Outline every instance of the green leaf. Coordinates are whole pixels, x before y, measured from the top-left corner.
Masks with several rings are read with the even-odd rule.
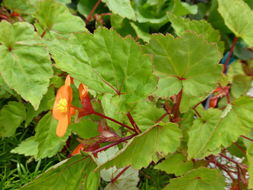
[[[175,174],[176,176],[180,176],[187,172],[188,171],[192,169],[193,169],[193,164],[191,161],[187,161],[186,157],[179,153],[175,153],[177,154],[170,155],[163,161],[157,165],[156,164],[155,169],[158,169],[164,171],[169,174]]]
[[[0,73],[4,80],[10,88],[12,88],[26,100],[32,103],[35,109],[37,109],[43,96],[47,92],[47,88],[49,84],[49,80],[52,75],[52,71],[51,64],[48,52],[46,48],[41,45],[40,39],[34,31],[33,26],[27,23],[19,22],[12,24],[4,21],[0,23]]]
[[[224,189],[225,185],[225,180],[223,176],[221,175],[220,171],[216,169],[202,168],[198,168],[187,173],[182,177],[176,178],[171,180],[169,184],[163,189],[166,190],[213,190]]]
[[[57,2],[53,0],[43,0],[38,2],[36,7],[37,9],[35,15],[34,15],[37,20],[37,25],[36,25],[38,29],[43,30],[40,32],[48,32],[52,33],[65,34],[75,32],[80,32],[85,31],[85,24],[83,20],[79,17],[75,16],[71,14],[66,6],[61,3]]]
[[[64,146],[67,139],[70,134],[70,132],[67,132],[64,137],[60,137],[56,136],[56,132],[57,122],[52,116],[52,112],[48,112],[39,122],[35,129],[36,133],[35,135],[36,139],[35,139],[38,143],[38,159],[47,157],[51,157],[53,156]]]
[[[11,153],[24,154],[22,155],[29,156],[35,156],[35,159],[38,152],[38,141],[37,143],[36,138],[37,137],[34,136],[30,137],[21,142],[18,146],[18,147],[15,148],[11,150]]]
[[[249,179],[248,188],[251,189],[253,188],[253,144],[251,143],[247,148],[247,155],[246,153],[249,167],[248,169],[249,175],[250,176]]]
[[[137,188],[138,183],[139,179],[138,174],[139,176],[139,171],[134,169],[130,167],[113,183],[114,182],[110,182],[105,188],[105,190],[113,190],[126,189],[133,190],[137,190],[140,188]],[[110,181],[114,178],[113,177],[117,176],[123,169],[119,169],[121,170],[115,170],[118,172],[116,172],[111,176],[111,180]]]
[[[183,94],[186,98],[191,99],[194,97],[194,101],[186,105],[188,108],[201,101],[215,88],[218,79],[221,73],[221,67],[217,64],[220,60],[221,56],[216,46],[208,43],[196,34],[190,32],[186,32],[179,38],[175,38],[170,35],[153,35],[147,47],[147,51],[154,57],[154,65],[156,74],[159,78],[158,88],[155,94],[160,95],[164,95],[166,98],[179,92],[180,89],[183,89]]]
[[[162,123],[158,126],[155,126],[147,130],[139,135],[135,137],[122,149],[116,154],[114,158],[99,167],[100,169],[107,168],[114,166],[120,168],[131,165],[133,168],[138,169],[148,166],[151,161],[157,162],[161,158],[165,156],[169,153],[172,153],[176,151],[180,144],[181,132],[177,125],[172,123]]]
[[[220,35],[219,31],[214,29],[211,24],[204,20],[192,20],[184,18],[178,17],[172,14],[169,14],[169,17],[173,27],[175,31],[178,36],[182,36],[186,31],[192,31],[196,33],[201,35],[204,39],[211,43],[217,44],[219,48],[220,53],[223,53],[224,49],[224,45],[223,42],[220,41]]]
[[[188,158],[203,158],[211,154],[216,154],[220,152],[224,148],[228,147],[234,142],[236,142],[240,135],[246,135],[251,131],[252,127],[253,118],[251,116],[253,113],[253,100],[249,97],[242,97],[237,99],[232,102],[232,107],[228,105],[226,109],[223,112],[219,110],[215,109],[210,109],[201,113],[201,118],[195,120],[193,126],[189,129],[188,154]]]
[[[26,115],[26,111],[24,106],[23,104],[18,102],[10,101],[7,105],[3,106],[3,107],[0,111],[0,136],[3,137],[9,137],[14,135],[16,130],[25,119]]]
[[[48,92],[44,95],[43,99],[42,99],[40,104],[38,110],[34,110],[34,109],[31,104],[28,104],[27,109],[27,116],[25,121],[25,125],[28,126],[32,120],[42,112],[46,111],[52,108],[55,99],[55,95],[54,88],[50,87],[49,86]]]
[[[139,179],[138,174],[138,170],[136,170],[131,167],[128,168],[113,184],[111,181],[115,177],[125,168],[117,169],[116,167],[112,167],[108,169],[103,169],[100,171],[100,175],[103,180],[107,182],[111,182],[107,185],[105,189],[110,190],[127,189],[136,190]],[[115,146],[110,148],[105,151],[99,152],[95,161],[99,165],[103,164],[114,157],[114,156],[119,150],[117,146]]]
[[[112,12],[117,14],[123,17],[125,17],[132,20],[136,20],[134,9],[132,8],[130,0],[103,0],[103,2],[105,2],[108,7]]]
[[[219,4],[218,10],[219,12],[222,16],[224,20],[226,25],[237,37],[241,37],[248,45],[252,47],[253,45],[253,32],[252,34],[253,26],[253,12],[247,4],[242,0],[218,0],[218,6]]]
[[[157,107],[156,106],[153,102],[141,101],[130,111],[132,112],[130,112],[134,120],[138,126],[142,131],[144,131],[149,128],[155,125],[156,123],[165,112],[165,110]],[[131,124],[128,120],[129,125]]]
[[[90,60],[90,64],[96,73],[101,77],[101,81],[103,81],[114,88],[123,95],[134,95],[144,97],[148,95],[154,90],[156,82],[155,78],[152,74],[152,67],[151,63],[150,58],[143,53],[139,45],[129,37],[124,39],[117,34],[116,32],[102,28],[99,28],[94,34],[88,42],[85,47],[87,53]]]
[[[231,89],[231,93],[233,97],[238,98],[241,96],[245,96],[249,90],[250,89],[252,80],[251,77],[250,77],[243,75],[237,75],[233,77],[233,81]]]
[[[182,2],[179,0],[173,0],[172,3],[172,5],[170,9],[170,12],[178,16],[181,16],[189,14],[196,14],[198,11],[198,7],[195,5],[191,5],[187,3],[183,2]]]
[[[78,3],[77,8],[78,12],[87,17],[91,11],[93,7],[94,7],[97,2],[98,1],[88,0],[80,0]],[[97,13],[103,13],[104,4],[101,3],[96,9],[94,13],[96,14]]]
[[[86,40],[90,37],[84,33],[79,35],[69,35],[68,38],[62,38],[58,39],[54,38],[54,40],[50,41],[49,46],[49,50],[52,56],[56,63],[56,66],[62,70],[70,74],[74,78],[87,85],[91,89],[95,90],[98,93],[109,92],[113,92],[113,90],[105,84],[88,63],[89,59],[84,48]]]
[[[72,129],[72,131],[78,134],[78,136],[85,139],[97,136],[99,135],[98,130],[97,128],[98,124],[90,120],[85,119],[87,118],[83,118],[79,121],[81,122],[71,124],[71,125],[68,127]]]
[[[63,161],[52,167],[44,173],[31,182],[20,188],[20,190],[35,190],[33,189],[42,190],[48,189],[61,190],[66,189],[71,190],[84,189],[88,182],[90,184],[95,183],[99,183],[98,175],[94,175],[93,171],[96,166],[94,162],[91,158],[87,156],[85,157],[79,155]],[[89,190],[97,190],[95,189],[90,187]],[[88,181],[86,180],[89,179]]]
[[[20,0],[16,1],[10,0],[4,0],[3,3],[4,6],[9,9],[18,13],[29,14],[30,14],[34,13],[35,9],[35,2],[38,0]]]

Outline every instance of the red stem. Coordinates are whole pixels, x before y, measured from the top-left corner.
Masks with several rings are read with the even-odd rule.
[[[131,166],[128,166],[126,167],[115,176],[111,181],[111,183],[115,183],[118,178]]]
[[[134,128],[136,133],[139,134],[141,133],[141,131],[136,123],[133,118],[130,112],[129,113],[128,111],[127,116],[130,122]]]
[[[173,118],[174,122],[178,122],[179,118],[179,116],[180,112],[179,112],[181,100],[182,98],[182,92],[183,92],[181,88],[180,92],[176,95],[176,103],[174,107],[173,106],[173,111],[174,117]]]
[[[237,165],[239,165],[241,164],[232,159],[228,157],[222,153],[219,154],[219,155],[224,158],[233,163]]]
[[[98,0],[92,9],[87,17],[86,22],[85,20],[86,24],[88,24],[92,17],[92,16],[99,5],[102,1],[103,0]]]
[[[228,58],[227,58],[225,63],[223,67],[223,72],[224,74],[227,70],[227,67],[232,55],[235,45],[238,39],[237,37],[234,37],[232,45],[229,52]]]
[[[238,173],[237,171],[238,185],[237,183],[238,187],[237,185],[238,189],[239,190],[241,190],[240,183],[241,179],[240,172],[240,168],[237,164],[237,169]]]
[[[123,127],[124,127],[134,132],[136,132],[135,129],[132,128],[125,124],[118,121],[114,119],[109,117],[97,112],[93,112],[92,114],[99,116],[105,119],[107,119],[122,126]]]
[[[45,36],[46,32],[46,31],[45,29],[41,35],[41,39],[42,38]]]
[[[253,142],[253,139],[250,138],[243,135],[239,136]]]
[[[132,138],[137,135],[135,134],[125,137],[122,138],[118,141],[113,143],[97,149],[91,152],[94,154],[95,154],[102,151],[106,150],[114,146],[119,144]]]
[[[241,152],[245,153],[246,151],[242,148],[244,147],[241,147],[238,143],[234,142],[233,144],[240,150],[241,150]]]
[[[166,117],[168,113],[167,112],[163,114],[155,123],[159,123],[161,121]]]

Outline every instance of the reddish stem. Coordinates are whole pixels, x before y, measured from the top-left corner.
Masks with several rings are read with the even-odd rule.
[[[133,118],[130,112],[129,113],[128,111],[127,116],[130,122],[134,128],[136,133],[139,134],[141,133],[141,131],[136,123]]]
[[[246,151],[242,148],[244,147],[241,147],[238,143],[234,142],[233,144],[240,150],[241,150],[241,152],[245,153]]]
[[[178,122],[179,120],[180,110],[179,112],[180,106],[180,105],[182,97],[182,92],[183,92],[181,88],[180,92],[176,95],[176,103],[174,107],[173,108],[173,113],[174,115],[173,120],[174,122]]]
[[[135,129],[132,128],[125,124],[118,121],[114,119],[109,117],[97,112],[93,112],[92,114],[99,116],[105,119],[107,119],[122,126],[123,127],[124,127],[134,132],[136,132]]]
[[[237,183],[238,187],[237,185],[238,189],[239,190],[241,190],[240,183],[241,179],[240,172],[240,168],[237,164],[237,172],[238,170],[237,175],[238,180],[237,178],[238,181],[238,185]]]
[[[233,163],[237,165],[239,165],[241,164],[232,159],[228,157],[222,153],[219,154],[219,155],[224,158]]]
[[[234,37],[232,45],[229,52],[228,58],[227,58],[225,63],[223,67],[223,72],[224,74],[227,70],[227,67],[232,55],[235,45],[238,39],[237,37]]]
[[[4,15],[0,15],[0,19],[4,19],[7,20],[8,18],[8,16]]]
[[[253,139],[250,138],[243,135],[239,136],[253,142]]]
[[[42,38],[45,36],[46,32],[46,31],[45,29],[41,35],[41,39]]]
[[[115,176],[111,181],[111,183],[115,183],[120,176],[131,166],[128,166],[126,167]]]
[[[118,141],[113,143],[97,149],[91,152],[94,154],[95,154],[102,151],[106,150],[114,146],[119,144],[132,138],[137,135],[135,134],[125,137],[122,138]]]
[[[98,0],[95,5],[94,5],[92,9],[87,17],[86,22],[85,20],[86,24],[88,24],[90,20],[91,20],[94,13],[97,8],[102,1],[103,0]]]
[[[161,121],[166,117],[168,113],[167,112],[163,114],[155,123],[159,123]]]

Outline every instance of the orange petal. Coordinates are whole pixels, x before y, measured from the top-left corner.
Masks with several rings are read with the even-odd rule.
[[[67,75],[67,76],[65,80],[65,86],[70,86],[73,82],[72,77],[71,79],[70,75]]]
[[[83,150],[85,146],[86,145],[80,144],[73,150],[73,153],[72,151],[71,156],[73,156],[77,154],[80,154],[81,150]]]
[[[88,94],[88,89],[86,85],[82,84],[80,84],[79,87],[79,96],[82,102],[82,99],[86,97]]]
[[[58,122],[57,128],[56,131],[56,135],[60,137],[64,136],[65,132],[66,133],[69,122],[69,119],[67,114],[66,116],[61,118]]]

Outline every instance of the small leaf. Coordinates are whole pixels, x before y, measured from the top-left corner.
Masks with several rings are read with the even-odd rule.
[[[84,157],[79,155],[63,161],[52,167],[44,173],[31,182],[20,188],[20,190],[43,190],[48,189],[61,190],[65,189],[72,190],[83,189],[88,184],[94,184],[91,186],[89,186],[89,190],[96,190],[97,185],[92,183],[99,183],[99,175],[94,175],[93,171],[96,166],[95,162],[88,156]]]
[[[137,136],[130,141],[127,145],[116,154],[114,158],[99,167],[100,169],[107,168],[114,166],[118,168],[125,167],[131,165],[133,168],[138,169],[145,167],[152,161],[157,162],[161,158],[165,156],[169,153],[172,153],[176,151],[180,144],[181,132],[177,125],[172,123],[162,123],[158,126],[155,126],[147,130],[143,133]]]
[[[211,154],[216,154],[220,152],[222,148],[226,148],[232,144],[232,142],[236,142],[240,135],[247,135],[253,127],[252,125],[253,119],[251,116],[253,113],[253,100],[248,97],[242,97],[237,99],[232,102],[232,109],[225,110],[225,114],[222,118],[222,111],[215,109],[209,109],[201,113],[201,118],[195,120],[193,126],[189,129],[188,154],[188,158],[203,158]]]
[[[85,24],[81,18],[73,15],[71,14],[66,6],[61,3],[57,2],[53,0],[42,0],[37,3],[35,15],[34,15],[37,20],[37,25],[36,25],[38,29],[43,30],[40,32],[51,32],[61,34],[65,34],[75,32],[80,32],[85,31]]]
[[[105,188],[105,190],[117,190],[121,189],[138,190],[137,186],[139,179],[138,174],[139,176],[139,174],[138,170],[136,170],[130,167],[114,182],[110,182]],[[111,176],[111,180],[119,174],[123,169],[118,170],[115,168],[117,172],[116,172]]]
[[[238,98],[241,96],[245,96],[249,90],[251,86],[252,79],[250,77],[243,75],[236,75],[233,77],[233,81],[231,89],[231,93],[233,97]]]
[[[65,134],[65,136],[63,137],[58,137],[56,134],[57,121],[52,117],[52,113],[50,112],[49,112],[41,119],[36,127],[35,132],[36,130],[35,138],[37,139],[35,139],[38,143],[38,159],[47,157],[51,157],[55,155],[65,144],[66,140],[67,140],[70,133]]]
[[[50,87],[48,90],[48,92],[44,95],[43,99],[42,99],[40,104],[38,110],[34,110],[34,109],[30,103],[27,107],[27,115],[25,123],[26,126],[28,126],[33,119],[42,112],[45,111],[47,111],[52,108],[53,104],[55,99],[54,88]]]
[[[3,137],[9,137],[14,135],[16,130],[25,119],[26,117],[26,112],[25,108],[23,104],[18,102],[10,101],[7,105],[3,106],[3,107],[0,111],[0,136]]]
[[[97,136],[98,135],[99,135],[97,127],[98,124],[90,120],[83,118],[79,121],[81,122],[71,124],[69,127],[70,128],[71,128],[73,132],[77,133],[79,137],[86,139]]]
[[[192,170],[187,173],[182,177],[176,178],[171,180],[169,184],[163,189],[166,190],[193,190],[220,190],[224,189],[225,185],[225,180],[223,176],[221,175],[220,171],[216,169],[202,168],[197,168],[199,169]]]
[[[170,8],[170,12],[178,16],[181,16],[189,14],[196,14],[198,11],[198,7],[195,5],[191,5],[187,3],[183,2],[182,2],[179,0],[172,0],[172,7]]]
[[[30,137],[21,142],[18,146],[18,147],[15,148],[11,150],[11,153],[24,154],[22,155],[29,156],[35,156],[35,159],[38,152],[38,142],[36,140],[35,136],[31,136],[33,137]]]
[[[136,20],[134,9],[132,8],[130,0],[103,0],[103,2],[105,2],[108,7],[112,12],[117,14],[123,17],[125,17],[132,20]]]
[[[241,37],[251,48],[253,45],[253,32],[252,34],[253,26],[253,12],[247,4],[242,0],[218,0],[218,6],[219,4],[218,10],[219,12],[222,16],[228,28],[238,37]]]
[[[183,175],[186,172],[192,169],[193,169],[193,164],[191,161],[187,161],[186,157],[179,153],[178,153],[171,155],[167,157],[166,158],[166,159],[157,165],[156,164],[155,169],[158,169],[164,171],[169,174],[174,174],[177,176]]]
[[[0,23],[0,73],[4,80],[10,88],[12,88],[26,100],[30,102],[36,110],[38,108],[41,100],[43,96],[46,92],[49,84],[49,80],[53,73],[49,56],[47,49],[43,46],[38,35],[34,31],[33,26],[27,23],[19,22],[12,24],[4,21]]]

